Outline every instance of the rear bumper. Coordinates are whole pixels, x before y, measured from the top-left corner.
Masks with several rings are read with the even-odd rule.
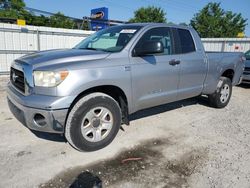
[[[21,101],[25,103],[25,105],[21,103],[21,102],[17,100],[20,99],[19,94],[9,85],[7,89],[7,98],[9,107],[14,116],[24,125],[29,129],[43,132],[58,133],[63,133],[67,114],[68,112],[68,108],[58,109],[43,109],[39,106],[35,107],[31,107],[29,106],[27,101],[32,102],[30,103],[34,104],[33,98],[29,98],[29,96],[25,96],[25,101]],[[57,104],[57,106],[60,101],[64,101],[63,96],[62,98],[54,97],[54,102],[48,95],[48,99],[46,102],[45,98],[42,99],[42,103],[47,106],[52,106],[47,103]]]
[[[242,78],[242,82],[240,83],[249,83],[250,85],[250,74],[244,74],[243,72]]]

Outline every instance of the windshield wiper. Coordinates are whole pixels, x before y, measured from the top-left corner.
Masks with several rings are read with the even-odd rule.
[[[79,48],[81,49],[94,50],[95,50],[95,51],[99,49],[88,47],[86,48]]]
[[[86,50],[84,49],[89,50],[96,50],[94,51],[98,50],[99,50],[99,49],[87,47],[88,48],[83,47],[85,48],[74,48],[72,49],[77,49]]]
[[[79,48],[77,49],[81,49],[85,50],[83,49],[90,50],[99,51],[108,52],[112,52],[108,50],[95,48],[88,47],[86,48]]]
[[[106,52],[114,52],[106,49],[105,49],[101,49],[101,51]]]

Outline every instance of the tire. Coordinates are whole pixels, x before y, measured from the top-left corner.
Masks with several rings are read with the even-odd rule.
[[[217,90],[212,94],[208,96],[209,101],[210,105],[211,106],[217,108],[224,108],[229,103],[232,93],[232,83],[230,79],[225,77],[221,77],[217,86]]]
[[[117,134],[120,128],[121,122],[121,110],[118,103],[111,97],[103,93],[94,93],[87,95],[78,100],[69,113],[66,124],[65,129],[65,136],[70,145],[76,149],[80,151],[93,151],[101,149],[111,143]]]

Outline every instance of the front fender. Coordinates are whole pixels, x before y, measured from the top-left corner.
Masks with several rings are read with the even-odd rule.
[[[128,106],[130,107],[132,106],[131,87],[131,78],[130,71],[126,71],[125,66],[115,66],[113,67],[107,67],[88,69],[82,69],[69,71],[69,75],[68,76],[57,88],[57,96],[72,96],[76,97],[83,92],[87,90],[95,87],[102,86],[106,85],[115,86],[119,88],[123,91],[127,98],[128,102]]]

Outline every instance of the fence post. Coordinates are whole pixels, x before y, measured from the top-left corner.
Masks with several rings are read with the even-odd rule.
[[[220,51],[225,52],[226,39],[225,41],[224,39],[222,46],[222,50]]]
[[[36,34],[37,32],[37,51],[40,51],[40,33],[38,28]]]

